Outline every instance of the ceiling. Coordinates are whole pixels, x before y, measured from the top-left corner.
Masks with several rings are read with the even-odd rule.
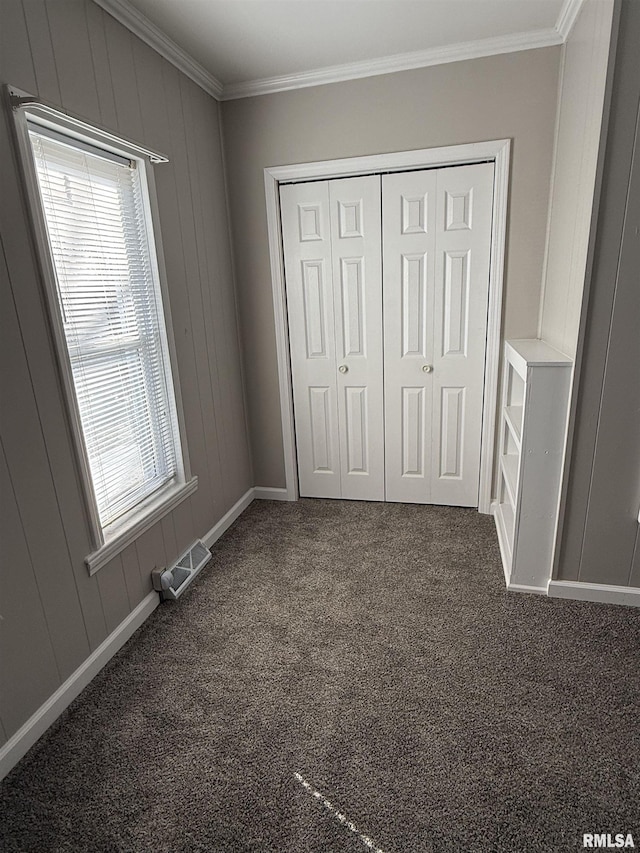
[[[167,36],[219,85],[219,96],[252,94],[257,82],[272,81],[271,90],[295,87],[289,84],[312,85],[316,69],[333,69],[339,79],[429,64],[455,54],[455,50],[478,42],[479,55],[562,41],[559,31],[570,6],[578,5],[576,0],[96,0],[117,17],[127,16],[139,26],[161,31],[156,36]],[[380,59],[395,57],[388,70],[389,60],[380,64]],[[347,64],[354,70],[336,68]]]

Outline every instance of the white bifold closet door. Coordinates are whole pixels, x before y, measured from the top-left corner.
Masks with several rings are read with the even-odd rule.
[[[280,191],[300,494],[306,496],[478,506],[492,206],[493,163],[458,167],[286,185]]]
[[[298,464],[300,495],[305,496],[376,500],[384,500],[384,443],[380,179],[379,175],[281,186],[280,192]]]
[[[391,174],[382,177],[383,223],[383,260],[386,501],[478,506],[493,190],[494,164],[478,164],[434,170]]]

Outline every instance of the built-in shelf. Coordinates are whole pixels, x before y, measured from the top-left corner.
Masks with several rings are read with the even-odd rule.
[[[506,423],[510,430],[515,440],[519,446],[521,439],[523,409],[523,405],[504,406],[504,416]]]
[[[500,460],[502,473],[512,504],[515,505],[516,501],[519,455],[501,455]]]
[[[551,572],[554,533],[557,517],[562,457],[566,435],[566,422],[572,360],[541,340],[516,340],[505,342],[505,349],[500,428],[498,486],[498,498],[495,511],[496,523],[506,581],[509,588],[545,593]]]
[[[513,537],[515,521],[515,513],[513,507],[508,500],[499,504],[502,522],[504,526],[504,533],[509,544],[509,554],[511,554],[511,542],[513,541]]]

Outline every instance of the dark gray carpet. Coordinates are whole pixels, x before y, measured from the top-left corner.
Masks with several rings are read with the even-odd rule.
[[[214,548],[214,558],[184,598],[158,610],[5,781],[1,789],[0,846],[3,851],[58,851],[152,853],[275,851],[285,853],[508,851],[514,853],[582,850],[582,832],[633,832],[640,846],[640,615],[637,610],[505,593],[493,521],[467,509],[303,500],[296,504],[256,502]]]

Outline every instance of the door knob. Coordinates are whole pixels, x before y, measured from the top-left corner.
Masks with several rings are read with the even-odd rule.
[[[348,366],[343,364],[344,365],[340,365],[338,369],[340,373],[345,374],[348,372]]]
[[[426,373],[429,373],[433,371],[433,366],[429,364],[424,364],[422,367],[422,371]]]

